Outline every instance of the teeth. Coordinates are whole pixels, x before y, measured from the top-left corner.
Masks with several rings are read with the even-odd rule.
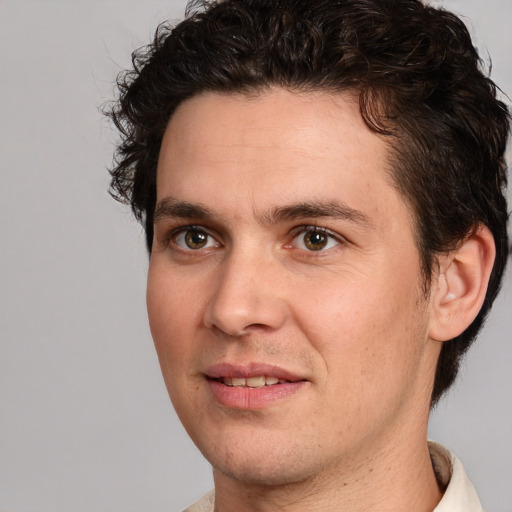
[[[253,377],[245,379],[246,380],[246,384],[248,387],[255,388],[263,387],[264,386],[266,381],[264,376],[260,377]]]
[[[266,385],[269,386],[289,382],[286,380],[280,379],[271,376],[267,377],[263,376],[258,376],[247,378],[227,377],[220,379],[222,383],[228,386],[241,387],[258,388],[262,387]]]

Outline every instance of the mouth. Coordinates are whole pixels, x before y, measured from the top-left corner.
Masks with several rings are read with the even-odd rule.
[[[227,386],[233,387],[252,388],[259,388],[267,386],[274,386],[278,384],[283,384],[291,382],[291,381],[283,379],[279,379],[273,376],[256,376],[247,378],[239,377],[223,377],[212,379]]]
[[[308,384],[308,380],[278,367],[264,364],[235,365],[227,364],[218,364],[208,369],[205,375],[209,384],[215,400],[221,405],[228,408],[250,410],[267,408],[275,402],[291,398]]]

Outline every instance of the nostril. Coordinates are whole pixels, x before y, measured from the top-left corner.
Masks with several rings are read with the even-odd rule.
[[[251,324],[236,330],[232,328],[230,328],[224,323],[222,327],[216,324],[210,324],[205,321],[203,323],[205,328],[213,332],[218,337],[231,338],[235,340],[250,336],[251,334],[264,333],[269,333],[275,330],[273,327],[260,323]]]

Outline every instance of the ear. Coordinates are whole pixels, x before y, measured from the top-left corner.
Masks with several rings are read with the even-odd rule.
[[[495,244],[492,234],[486,226],[479,226],[455,251],[439,256],[439,274],[432,290],[431,301],[432,311],[429,334],[432,339],[439,341],[447,341],[461,334],[472,322],[480,311],[486,295],[487,288],[495,257]]]

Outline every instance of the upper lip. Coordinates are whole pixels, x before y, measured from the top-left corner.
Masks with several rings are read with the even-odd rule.
[[[212,379],[227,378],[248,378],[261,376],[272,377],[293,382],[305,380],[305,378],[287,370],[271,364],[261,363],[235,364],[229,363],[221,363],[210,366],[205,372],[206,376]]]

